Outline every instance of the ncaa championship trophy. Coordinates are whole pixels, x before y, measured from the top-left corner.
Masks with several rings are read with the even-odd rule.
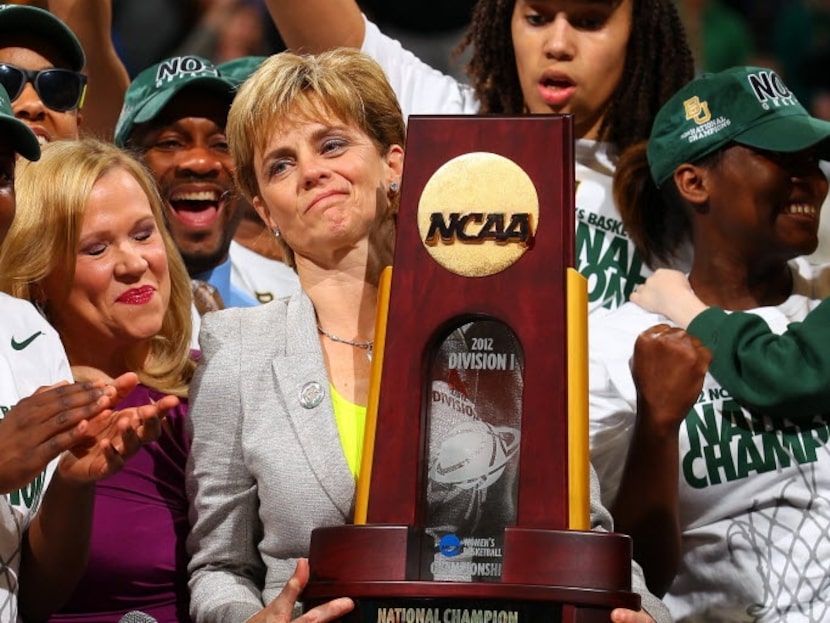
[[[628,536],[589,531],[587,388],[587,290],[585,281],[574,269],[574,172],[571,116],[527,116],[412,116],[409,123],[394,264],[382,278],[365,446],[353,525],[316,529],[312,534],[309,556],[311,579],[302,596],[306,610],[337,596],[353,597],[356,607],[344,620],[356,623],[606,623],[613,607],[639,608],[639,596],[631,591],[631,545]]]

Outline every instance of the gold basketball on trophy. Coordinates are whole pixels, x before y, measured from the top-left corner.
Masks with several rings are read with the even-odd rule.
[[[418,206],[418,226],[422,241],[431,257],[447,270],[463,276],[479,277],[496,274],[516,262],[533,243],[539,219],[539,199],[535,186],[526,172],[512,160],[490,152],[472,152],[453,158],[436,170],[424,187]]]

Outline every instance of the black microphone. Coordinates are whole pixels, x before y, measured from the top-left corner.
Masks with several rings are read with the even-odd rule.
[[[122,616],[118,623],[158,623],[157,619],[143,612],[134,610],[128,612]]]

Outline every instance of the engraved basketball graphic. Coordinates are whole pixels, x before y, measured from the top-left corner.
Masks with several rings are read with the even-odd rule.
[[[429,475],[434,482],[457,486],[464,489],[486,489],[500,477],[510,459],[519,448],[520,435],[517,429],[506,427],[496,427],[479,420],[474,420],[460,424],[452,429],[441,444]]]

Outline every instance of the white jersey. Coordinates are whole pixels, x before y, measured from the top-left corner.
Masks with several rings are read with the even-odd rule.
[[[830,415],[816,415],[806,424],[754,414],[741,408],[708,373],[698,400],[680,426],[678,475],[682,542],[682,557],[678,573],[664,600],[677,621],[722,622],[824,622],[830,620],[830,493]],[[668,320],[629,303],[602,317],[591,318],[590,389],[591,456],[602,485],[603,502],[608,506],[616,496],[636,417],[636,393],[629,366],[636,337],[645,329]],[[789,323],[802,320],[819,302],[813,289],[796,274],[794,294],[781,305],[751,310],[765,319],[774,332],[784,332]]]
[[[298,277],[295,271],[283,262],[266,257],[249,249],[233,240],[230,245],[229,252],[231,263],[231,284],[249,294],[260,303],[266,303],[278,298],[284,298],[299,290],[300,286]]]
[[[0,404],[0,413],[4,416],[18,401],[31,395],[40,387],[54,384],[63,380],[72,381],[69,364],[57,333],[29,302],[0,293]],[[0,623],[17,621],[17,579],[20,560],[20,550],[23,534],[41,502],[43,494],[54,471],[57,461],[53,461],[33,482],[19,490],[5,495],[0,503]]]
[[[605,313],[625,302],[636,284],[643,282],[652,271],[642,263],[633,243],[623,228],[621,219],[612,197],[612,180],[616,162],[616,151],[608,143],[579,138],[575,144],[576,208],[576,267],[588,280],[589,314]],[[414,114],[476,114],[479,110],[479,103],[472,88],[426,65],[396,41],[386,36],[372,23],[367,20],[362,51],[375,59],[382,67],[399,100],[405,119]],[[673,267],[688,270],[691,254],[684,250],[683,257]]]

